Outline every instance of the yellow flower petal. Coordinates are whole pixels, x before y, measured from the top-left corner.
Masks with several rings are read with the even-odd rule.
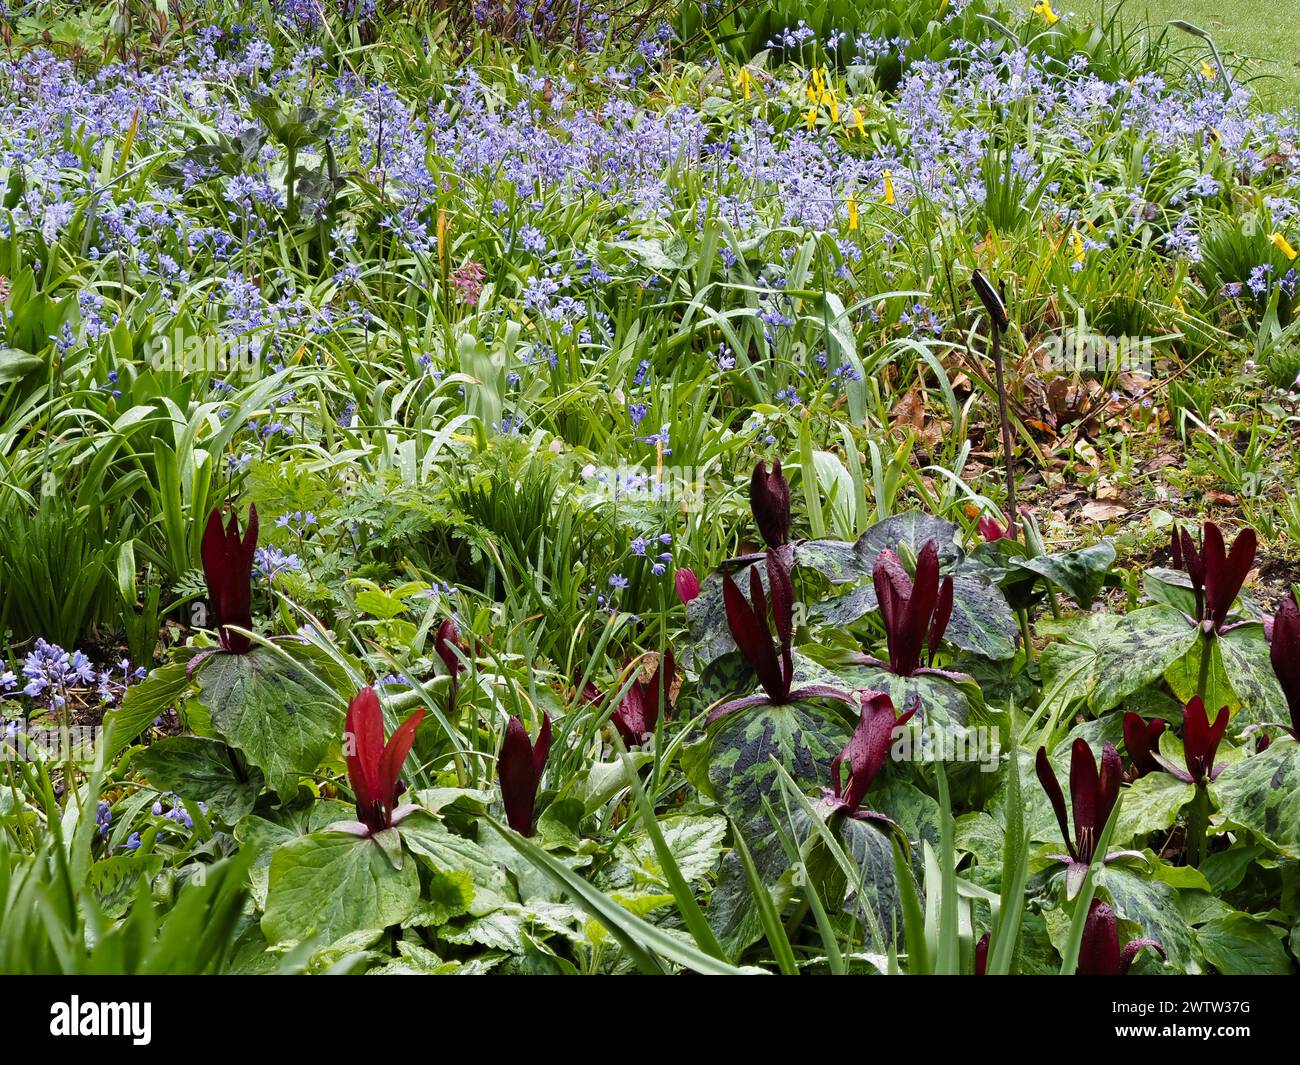
[[[883,171],[884,193],[884,203],[887,205],[893,205],[896,203],[894,187],[892,181],[892,172],[888,169]]]
[[[1297,256],[1297,252],[1287,240],[1280,232],[1274,232],[1270,238],[1273,245],[1279,249],[1288,260],[1295,260]]]
[[[849,225],[850,230],[857,230],[859,226],[859,211],[858,206],[854,197],[850,196],[847,201]]]

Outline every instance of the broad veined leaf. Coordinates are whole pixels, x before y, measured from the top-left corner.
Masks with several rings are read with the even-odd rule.
[[[958,574],[953,577],[953,610],[944,638],[946,642],[964,651],[995,660],[1004,660],[1013,656],[1016,648],[1017,628],[1015,617],[1002,592],[998,587],[979,577]],[[879,605],[873,584],[869,581],[838,595],[827,598],[809,607],[809,618],[815,623],[843,627],[878,609]]]
[[[727,826],[724,818],[701,816],[661,817],[659,825],[665,841],[684,878],[689,882],[701,881],[716,868],[722,851]],[[642,835],[627,851],[629,863],[635,868],[640,876],[662,888],[666,885],[656,852],[650,840]]]
[[[462,871],[469,872],[475,885],[506,897],[511,896],[511,889],[503,869],[484,848],[474,841],[453,833],[434,817],[422,812],[415,812],[400,824],[400,833],[408,849],[423,864],[435,873]]]
[[[905,677],[896,675],[884,667],[864,665],[838,668],[834,674],[836,685],[849,691],[870,690],[887,692],[899,712],[905,712],[919,699],[917,719],[927,724],[954,729],[977,723],[986,717],[985,705],[978,687],[971,679],[955,675],[921,673]]]
[[[337,801],[327,800],[313,803],[304,810],[281,811],[272,815],[274,819],[251,814],[243,818],[234,828],[234,835],[243,851],[251,851],[254,855],[249,872],[252,894],[259,907],[265,908],[270,863],[276,850],[289,841],[328,827],[331,823],[356,819],[355,807]]]
[[[1104,866],[1099,875],[1099,884],[1111,896],[1116,914],[1122,919],[1133,921],[1141,927],[1144,936],[1155,939],[1164,946],[1168,962],[1182,973],[1201,972],[1192,931],[1183,919],[1177,904],[1177,890],[1161,880],[1143,876],[1118,864]]]
[[[191,688],[186,661],[175,661],[152,670],[144,680],[128,688],[120,706],[107,712],[104,717],[106,757],[111,758],[125,748],[166,710],[176,705]]]
[[[1223,975],[1289,975],[1295,970],[1284,944],[1285,930],[1246,913],[1236,912],[1209,921],[1196,934],[1197,942],[1209,962]]]
[[[379,841],[342,832],[327,831],[300,837],[279,848],[272,858],[266,909],[260,924],[270,944],[320,937],[322,944],[332,943],[345,935],[365,929],[381,929],[405,921],[414,911],[419,899],[419,876],[416,862],[406,861],[397,869]]]
[[[1132,839],[1153,832],[1168,830],[1173,826],[1180,811],[1195,795],[1195,785],[1186,783],[1165,772],[1154,772],[1141,777],[1124,790],[1124,800],[1119,824],[1116,830],[1114,842]]]
[[[918,510],[890,517],[872,526],[855,542],[854,549],[862,564],[865,573],[870,573],[880,552],[887,549],[897,551],[901,544],[914,556],[932,539],[936,542],[941,566],[951,566],[961,557],[957,543],[961,533],[956,525]]]
[[[1223,814],[1228,820],[1249,830],[1291,857],[1300,857],[1300,745],[1287,736],[1275,740],[1265,751],[1250,756],[1227,767],[1215,781],[1214,790]]]
[[[1031,558],[1010,560],[1009,568],[1028,570],[1043,578],[1050,586],[1067,594],[1081,607],[1088,608],[1102,587],[1116,556],[1115,548],[1110,543],[1101,543],[1071,551],[1041,555]]]
[[[1240,705],[1244,720],[1254,722],[1285,720],[1287,703],[1271,664],[1269,646],[1265,639],[1263,625],[1255,621],[1233,627],[1216,638],[1223,669]]]
[[[263,771],[271,788],[286,802],[297,793],[301,776],[313,772],[332,747],[339,745],[345,709],[328,688],[317,684],[302,666],[286,661],[270,648],[257,647],[245,655],[216,654],[204,664],[198,676],[201,698],[210,713],[213,725],[230,745],[242,751],[250,763]]]
[[[1127,696],[1162,676],[1167,668],[1184,655],[1199,633],[1180,614],[1166,606],[1151,606],[1126,615],[1094,614],[1062,622],[1042,622],[1039,630],[1063,639],[1045,648],[1040,659],[1044,692],[1061,701],[1083,700],[1094,713],[1100,713],[1116,705]]]
[[[142,882],[148,884],[157,876],[164,864],[161,855],[153,854],[143,858],[130,853],[116,855],[92,864],[87,873],[86,884],[98,905],[109,918],[118,919],[125,915]]]
[[[254,766],[242,767],[228,745],[222,741],[192,736],[174,736],[156,741],[133,758],[132,764],[158,791],[175,793],[183,799],[204,803],[217,818],[227,824],[233,824],[252,811],[264,782],[263,774]]]
[[[712,789],[727,813],[749,834],[756,865],[769,848],[780,846],[772,837],[762,801],[778,794],[779,787],[775,759],[805,790],[829,783],[829,764],[847,742],[851,731],[847,719],[834,709],[813,702],[780,705],[762,705],[728,714],[713,725],[709,774]]]

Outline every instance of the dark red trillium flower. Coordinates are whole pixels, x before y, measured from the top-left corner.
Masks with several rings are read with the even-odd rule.
[[[1118,798],[1122,775],[1122,765],[1117,749],[1108,742],[1103,745],[1099,771],[1090,747],[1084,739],[1078,737],[1072,746],[1069,779],[1074,825],[1073,840],[1069,833],[1064,795],[1050,764],[1045,748],[1039,747],[1036,759],[1036,773],[1054,811],[1068,854],[1051,856],[1066,863],[1067,897],[1074,897],[1082,885],[1088,867],[1094,859],[1098,842]],[[1117,857],[1135,855],[1139,852],[1119,851],[1104,856],[1107,862]]]
[[[1119,976],[1127,973],[1138,953],[1144,948],[1155,949],[1163,959],[1165,953],[1163,946],[1155,940],[1147,938],[1132,940],[1121,949],[1119,942],[1118,922],[1112,907],[1098,899],[1093,899],[1085,922],[1078,960],[1077,975],[1106,976]]]
[[[1186,783],[1204,784],[1214,780],[1224,767],[1223,763],[1216,765],[1214,761],[1217,749],[1228,724],[1229,712],[1226,706],[1221,708],[1213,724],[1209,720],[1202,698],[1196,695],[1184,708],[1184,755],[1186,768],[1175,766],[1156,754],[1155,758],[1167,771]]]
[[[991,938],[991,932],[985,932],[977,943],[975,951],[975,974],[981,976],[986,975],[988,954]]]
[[[1289,593],[1280,606],[1273,623],[1270,652],[1271,664],[1288,703],[1292,723],[1291,732],[1300,740],[1300,612],[1293,597]]]
[[[620,705],[611,715],[610,720],[627,746],[644,743],[655,731],[661,708],[661,689],[663,694],[662,705],[665,713],[670,709],[669,694],[675,674],[675,663],[671,649],[667,649],[656,666],[649,681],[634,680],[626,692]],[[599,702],[605,697],[594,685],[588,684],[583,693],[589,702]]]
[[[527,730],[518,717],[512,716],[508,723],[497,767],[507,821],[512,829],[524,836],[532,836],[536,796],[549,754],[552,736],[549,716],[544,714],[542,726],[535,743],[530,740]]]
[[[1185,570],[1192,582],[1197,614],[1196,620],[1209,632],[1224,632],[1228,613],[1236,599],[1255,558],[1258,539],[1253,528],[1247,527],[1237,536],[1230,551],[1226,549],[1222,533],[1215,523],[1208,521],[1203,526],[1202,543],[1199,551],[1191,535],[1185,528],[1174,526],[1171,546],[1174,567]]]
[[[693,570],[687,567],[681,567],[676,570],[674,577],[675,588],[679,599],[684,606],[688,604],[700,595],[701,585]]]
[[[417,807],[412,805],[398,807],[397,800],[405,789],[400,780],[401,769],[414,741],[416,731],[424,716],[424,709],[418,709],[405,720],[385,743],[382,708],[373,687],[366,686],[350,701],[345,722],[345,755],[350,784],[354,794],[359,822],[353,827],[360,835],[369,836],[394,826]]]
[[[978,531],[982,539],[986,542],[994,542],[1007,537],[1007,530],[994,519],[987,516],[981,516],[978,522]]]
[[[227,526],[223,529],[219,507],[211,512],[201,543],[201,556],[210,604],[213,610],[221,647],[229,653],[246,654],[252,649],[252,642],[247,636],[226,630],[225,626],[232,625],[251,630],[251,596],[253,560],[258,538],[259,524],[255,505],[250,505],[247,527],[241,538],[237,514],[232,513]]]
[[[755,465],[750,484],[750,502],[754,518],[764,542],[769,549],[775,549],[787,543],[790,523],[790,488],[782,473],[780,459],[774,459],[770,473],[761,460]]]
[[[915,712],[917,706],[898,716],[889,694],[878,691],[865,690],[858,693],[861,701],[861,713],[853,735],[848,743],[831,763],[831,789],[824,789],[824,797],[830,802],[833,812],[843,811],[855,819],[884,821],[892,824],[892,820],[882,814],[859,808],[879,772],[888,759],[895,731],[908,723]],[[843,780],[842,767],[847,763],[848,769],[847,783]]]
[[[953,606],[953,581],[951,575],[940,582],[937,545],[930,539],[917,555],[915,578],[909,578],[896,554],[889,550],[882,551],[875,562],[873,581],[887,637],[890,670],[898,676],[912,676],[921,667],[922,651],[928,649],[928,659],[931,663],[951,617]]]
[[[454,713],[459,683],[459,675],[466,668],[456,651],[465,649],[459,638],[459,631],[454,621],[449,618],[441,622],[435,634],[434,649],[446,668],[450,677],[448,700],[448,714]]]
[[[464,669],[464,664],[456,652],[458,648],[463,650],[463,646],[460,641],[458,628],[453,620],[449,618],[441,622],[435,634],[434,648],[439,657],[454,680]]]
[[[829,697],[853,704],[853,699],[848,693],[826,685],[811,685],[792,691],[793,671],[792,649],[794,632],[793,611],[794,592],[789,570],[776,551],[770,548],[766,554],[766,566],[771,597],[771,611],[775,626],[775,643],[768,619],[768,597],[765,593],[757,565],[750,567],[750,596],[748,602],[729,574],[723,573],[723,591],[728,627],[742,655],[756,676],[764,692],[724,703],[710,713],[709,721],[736,710],[763,704],[782,705],[804,698]]]
[[[1125,746],[1131,762],[1131,767],[1125,774],[1125,780],[1131,782],[1162,768],[1155,756],[1159,749],[1158,742],[1168,724],[1164,718],[1155,718],[1147,722],[1136,712],[1127,712],[1123,720],[1123,733]]]

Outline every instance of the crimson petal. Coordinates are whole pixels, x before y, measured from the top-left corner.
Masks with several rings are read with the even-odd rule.
[[[1294,734],[1300,739],[1300,612],[1292,595],[1288,593],[1279,608],[1274,621],[1270,653],[1271,664],[1288,703]]]
[[[1054,811],[1063,840],[1072,858],[1076,857],[1075,849],[1069,833],[1065,799],[1059,782],[1050,764],[1045,747],[1040,747],[1036,756],[1036,773]]]
[[[723,574],[723,589],[727,620],[731,634],[742,654],[753,670],[765,692],[775,702],[784,702],[785,693],[781,672],[765,616],[756,614],[756,607],[747,602],[729,574]]]
[[[1101,900],[1093,899],[1085,922],[1078,960],[1077,975],[1117,976],[1121,974],[1121,955],[1118,936],[1118,924],[1113,909]]]

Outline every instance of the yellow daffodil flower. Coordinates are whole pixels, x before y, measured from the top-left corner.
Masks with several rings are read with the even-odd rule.
[[[859,228],[859,211],[858,206],[854,197],[850,196],[847,201],[849,228],[852,232]]]
[[[1288,260],[1295,260],[1297,257],[1297,251],[1279,231],[1272,234],[1270,239],[1274,246],[1284,254]]]
[[[896,201],[894,187],[892,181],[892,171],[886,168],[883,173],[884,193],[884,203],[887,205],[894,205]]]
[[[1044,19],[1047,25],[1052,25],[1059,20],[1059,16],[1054,12],[1050,4],[1049,0],[1040,0],[1040,2],[1032,8],[1032,11],[1041,15]]]

